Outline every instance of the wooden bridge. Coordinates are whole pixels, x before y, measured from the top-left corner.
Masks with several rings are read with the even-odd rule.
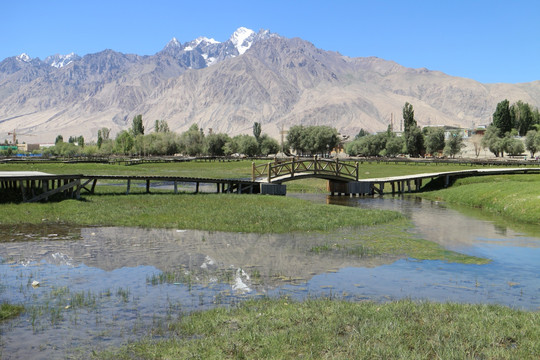
[[[281,184],[288,181],[304,178],[320,178],[328,180],[327,190],[333,195],[373,195],[377,194],[382,195],[386,193],[397,194],[420,191],[425,180],[444,179],[444,186],[448,187],[454,179],[461,177],[491,175],[529,173],[540,173],[540,168],[523,167],[517,168],[501,168],[477,169],[408,175],[382,178],[359,179],[359,166],[358,162],[353,163],[340,161],[338,159],[332,160],[315,158],[311,159],[293,159],[283,162],[276,161],[256,166],[252,163],[252,180],[272,184]],[[280,190],[281,195],[285,193],[284,185],[280,185],[284,188]]]
[[[252,163],[252,181],[264,181],[268,183],[275,183],[280,184],[284,182],[307,177],[346,182],[353,181],[358,181],[359,176],[358,167],[358,163],[341,162],[337,159],[333,160],[315,158],[311,159],[294,159],[283,162],[272,162],[256,166],[255,163]]]

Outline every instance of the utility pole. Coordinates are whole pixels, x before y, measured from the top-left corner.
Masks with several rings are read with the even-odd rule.
[[[281,128],[280,134],[281,136],[281,152],[285,153],[284,152],[284,135],[288,133],[288,130],[284,130],[284,126],[282,123]]]

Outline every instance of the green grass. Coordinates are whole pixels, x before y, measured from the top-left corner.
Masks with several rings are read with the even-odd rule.
[[[429,192],[421,195],[432,200],[440,200],[452,204],[457,204],[481,209],[488,212],[501,216],[512,221],[531,224],[540,225],[540,175],[510,175],[475,177],[466,178],[457,180],[453,186],[447,189]]]
[[[130,226],[154,228],[170,228],[233,232],[268,233],[320,232],[325,234],[324,238],[340,244],[340,250],[346,254],[409,257],[420,259],[437,259],[462,262],[484,263],[488,260],[463,255],[448,251],[436,244],[426,240],[417,238],[406,231],[412,226],[400,213],[391,211],[361,209],[334,205],[314,204],[305,200],[286,197],[220,194],[200,194],[196,195],[163,193],[148,194],[140,193],[124,194],[123,189],[101,186],[98,194],[86,195],[82,201],[66,200],[60,202],[8,204],[1,205],[5,215],[0,220],[1,225],[32,224],[61,224],[81,226]],[[141,192],[145,189],[133,189]]]
[[[337,206],[313,204],[307,201],[286,197],[220,194],[202,194],[194,195],[186,194],[156,193],[150,194],[134,193],[145,189],[136,189],[129,195],[124,195],[124,188],[100,187],[100,193],[93,195],[85,195],[83,201],[65,200],[60,202],[8,204],[1,204],[5,214],[0,220],[0,224],[18,224],[22,222],[31,224],[54,223],[81,225],[120,226],[130,226],[162,228],[194,229],[216,231],[264,233],[281,233],[309,231],[327,231],[341,227],[374,225],[398,219],[402,216],[392,211],[362,210]]]
[[[406,300],[382,304],[369,302],[355,303],[326,299],[310,300],[296,302],[283,298],[278,300],[263,299],[247,301],[232,309],[220,308],[190,314],[171,326],[173,337],[160,341],[144,340],[132,343],[117,351],[97,354],[95,358],[118,359],[301,359],[539,359],[540,352],[540,313],[525,312],[494,305],[481,305],[425,303],[418,303]]]
[[[97,175],[152,175],[207,178],[251,178],[251,161],[210,162],[202,161],[189,161],[191,162],[171,163],[147,163],[131,166],[112,164],[90,163],[40,163],[32,164],[16,163],[0,164],[0,171],[38,171],[56,174],[74,174]],[[258,164],[263,162],[257,161]]]
[[[15,305],[6,303],[2,303],[0,306],[0,321],[3,321],[17,316],[21,314],[24,309],[24,307],[20,305]]]

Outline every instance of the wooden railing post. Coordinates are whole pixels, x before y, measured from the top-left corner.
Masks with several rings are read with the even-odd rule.
[[[359,163],[357,162],[355,162],[356,172],[355,177],[357,182],[359,179]]]
[[[270,162],[268,165],[268,175],[267,182],[270,183],[271,181],[271,171],[272,165]]]
[[[295,169],[295,159],[293,156],[291,167],[291,178],[294,177]]]
[[[317,174],[318,158],[317,154],[314,158],[314,174]]]
[[[339,176],[339,160],[336,156],[336,176]]]

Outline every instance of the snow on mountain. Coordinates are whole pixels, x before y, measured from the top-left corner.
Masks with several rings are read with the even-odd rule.
[[[182,48],[182,46],[180,42],[175,38],[177,37],[173,37],[167,44],[164,49],[171,48]]]
[[[22,54],[16,57],[19,61],[26,62],[30,62],[32,60],[26,53],[22,53]]]
[[[67,65],[72,62],[80,59],[80,57],[76,54],[72,52],[72,53],[65,55],[57,54],[49,56],[45,58],[44,62],[53,67],[57,68],[61,68]]]
[[[190,42],[185,44],[184,50],[187,51],[191,51],[196,48],[200,45],[205,45],[220,44],[220,42],[212,38],[200,37]]]
[[[229,39],[238,51],[240,55],[244,54],[251,46],[253,42],[256,33],[252,30],[244,27],[239,27],[233,34],[230,39]]]

